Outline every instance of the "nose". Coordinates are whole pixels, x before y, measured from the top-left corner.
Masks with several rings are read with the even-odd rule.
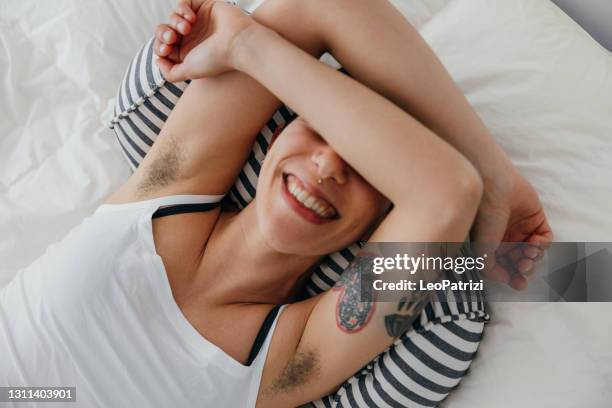
[[[312,156],[312,160],[315,164],[317,168],[318,176],[323,179],[332,179],[339,184],[345,184],[348,179],[348,170],[347,165],[341,157],[329,146],[321,146]]]

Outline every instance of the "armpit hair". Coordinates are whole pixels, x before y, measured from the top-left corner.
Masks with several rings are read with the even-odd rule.
[[[314,377],[320,373],[320,363],[318,354],[315,350],[309,349],[298,351],[291,359],[279,376],[268,388],[267,392],[275,394],[287,392],[305,384]]]
[[[138,190],[142,193],[148,193],[158,188],[167,186],[178,178],[179,168],[182,158],[182,152],[180,147],[173,136],[168,135],[167,139],[159,146],[160,150],[157,153],[157,157],[147,166],[144,177],[138,185]]]

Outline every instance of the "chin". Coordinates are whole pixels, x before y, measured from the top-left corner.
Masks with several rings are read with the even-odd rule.
[[[280,253],[301,256],[305,256],[318,255],[316,248],[310,248],[310,243],[315,242],[315,238],[308,237],[295,233],[297,232],[295,227],[284,227],[270,223],[268,219],[266,222],[260,223],[259,227],[262,239],[263,239],[267,246]]]
[[[348,234],[341,234],[328,224],[324,225],[307,224],[293,213],[281,200],[277,200],[275,204],[265,204],[258,208],[257,215],[258,220],[257,224],[261,236],[267,246],[280,253],[301,256],[323,256],[348,246],[359,238],[346,242]],[[338,239],[340,235],[345,239]]]

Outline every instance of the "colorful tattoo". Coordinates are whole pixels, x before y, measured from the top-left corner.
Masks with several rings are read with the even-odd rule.
[[[375,293],[367,290],[372,287],[365,281],[372,277],[373,264],[375,255],[367,254],[359,254],[351,263],[332,290],[340,291],[336,306],[336,323],[339,329],[347,333],[355,333],[365,328],[370,321],[375,311],[376,305]],[[397,338],[406,332],[412,325],[430,299],[428,293],[424,291],[410,293],[410,295],[402,297],[398,303],[396,312],[385,316],[384,321],[387,333],[390,337]],[[359,302],[363,298],[371,301]]]
[[[336,310],[336,321],[338,328],[347,333],[354,333],[363,329],[369,322],[375,310],[375,302],[360,302],[362,277],[366,273],[371,272],[373,265],[373,257],[358,255],[351,263],[333,289],[341,292],[337,299]]]

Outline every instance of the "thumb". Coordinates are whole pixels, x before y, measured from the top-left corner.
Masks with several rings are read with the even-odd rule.
[[[186,65],[182,63],[175,63],[169,59],[160,57],[157,61],[158,66],[163,76],[167,81],[172,82],[177,82],[184,81],[190,79],[189,76],[188,70]]]

